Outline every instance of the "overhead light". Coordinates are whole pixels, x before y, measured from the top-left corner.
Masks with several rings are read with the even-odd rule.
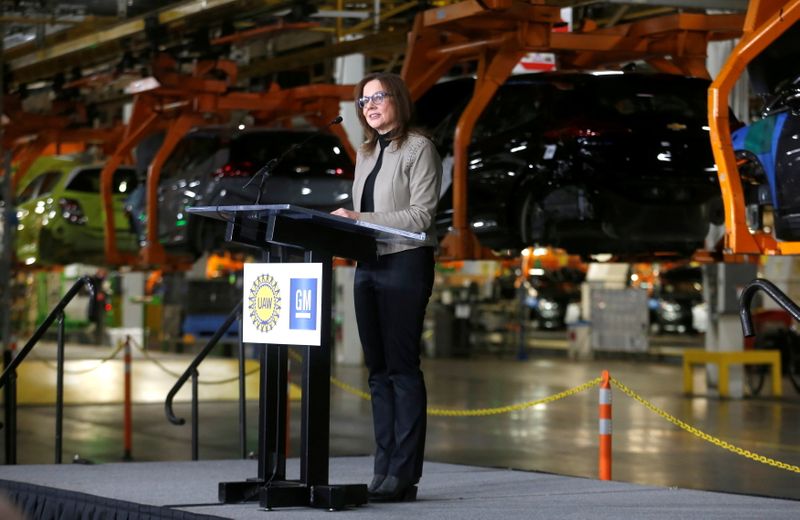
[[[370,13],[363,11],[339,10],[322,10],[310,15],[311,18],[343,18],[362,19],[366,19],[370,17]]]
[[[131,81],[128,85],[123,91],[127,94],[135,94],[148,91],[153,90],[160,87],[161,85],[155,77],[150,76],[145,78],[140,79]]]

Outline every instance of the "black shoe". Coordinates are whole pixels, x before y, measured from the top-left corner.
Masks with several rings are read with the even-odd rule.
[[[393,502],[416,501],[417,489],[415,482],[390,475],[386,477],[382,483],[374,492],[369,492],[369,502]]]
[[[379,474],[375,474],[371,482],[368,486],[368,493],[372,494],[376,492],[386,478],[386,475]]]

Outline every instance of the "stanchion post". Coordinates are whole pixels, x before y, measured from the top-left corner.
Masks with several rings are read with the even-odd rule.
[[[287,459],[290,457],[291,443],[290,441],[291,437],[291,382],[290,384],[291,363],[287,362],[286,365],[287,369],[285,382],[286,386],[286,413],[285,436],[286,440],[284,454]],[[287,360],[288,358],[288,350],[290,347],[286,346],[287,352]]]
[[[131,338],[127,334],[124,343],[124,440],[124,449],[123,460],[128,461],[132,460],[132,400],[131,389],[132,367],[131,344]]]
[[[611,480],[612,454],[612,400],[609,371],[604,370],[601,375],[601,382],[599,392],[599,480]]]

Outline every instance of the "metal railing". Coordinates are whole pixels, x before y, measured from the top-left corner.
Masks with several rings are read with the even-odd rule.
[[[173,410],[173,399],[190,377],[192,381],[191,388],[191,440],[192,460],[199,460],[198,440],[199,434],[199,411],[198,396],[199,376],[198,367],[217,344],[235,320],[239,320],[238,360],[239,378],[239,411],[240,445],[242,459],[247,457],[246,415],[245,388],[245,358],[242,328],[242,315],[243,300],[231,311],[222,325],[218,328],[205,346],[197,355],[186,370],[178,379],[169,392],[165,402],[165,412],[168,420],[175,425],[185,425],[185,420],[176,416]]]
[[[773,299],[777,304],[791,315],[796,321],[800,321],[800,307],[776,286],[768,280],[757,278],[747,284],[742,290],[740,297],[740,319],[744,337],[750,337],[755,334],[752,321],[751,310],[750,310],[752,299],[757,291],[761,290]]]
[[[47,331],[54,321],[58,321],[57,351],[56,411],[55,454],[55,464],[62,464],[63,427],[64,361],[64,309],[84,286],[88,286],[90,293],[90,298],[94,301],[97,289],[89,276],[83,276],[77,280],[48,315],[16,357],[12,357],[11,351],[7,349],[3,354],[3,358],[5,369],[0,377],[0,388],[4,389],[4,416],[6,464],[17,464],[17,377],[16,370],[37,343]]]

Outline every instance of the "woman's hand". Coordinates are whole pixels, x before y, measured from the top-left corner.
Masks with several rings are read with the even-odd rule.
[[[331,214],[351,219],[358,220],[360,216],[359,212],[348,210],[344,208],[339,208],[339,209],[332,211]]]

